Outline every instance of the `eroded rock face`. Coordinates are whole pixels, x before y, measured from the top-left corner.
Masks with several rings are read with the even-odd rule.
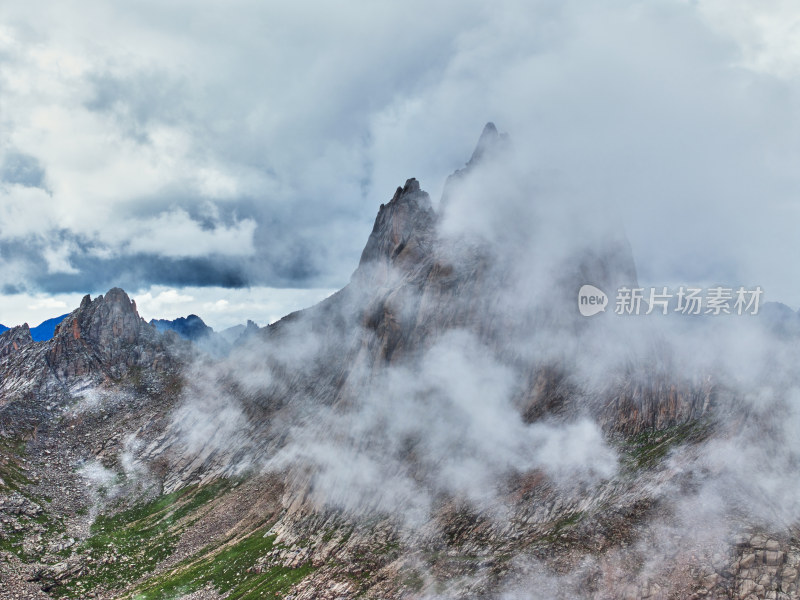
[[[418,180],[412,178],[406,181],[404,187],[398,187],[390,202],[380,207],[372,232],[362,253],[357,277],[367,267],[376,263],[390,263],[396,266],[404,266],[411,268],[423,262],[430,253],[436,217],[428,194],[421,190]]]
[[[104,296],[99,296],[92,301],[88,295],[84,297],[79,308],[64,319],[57,327],[47,355],[48,363],[59,378],[82,376],[97,371],[101,371],[112,377],[120,377],[132,367],[149,367],[158,368],[158,361],[166,351],[163,337],[139,316],[135,304],[122,289],[113,288]]]
[[[0,358],[19,351],[27,345],[33,343],[28,323],[12,328],[0,335]]]

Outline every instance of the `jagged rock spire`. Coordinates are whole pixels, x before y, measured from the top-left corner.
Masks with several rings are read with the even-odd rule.
[[[484,127],[473,152],[465,167],[454,172],[448,177],[444,187],[440,204],[440,214],[445,210],[456,182],[468,174],[479,164],[489,158],[495,156],[509,146],[509,138],[507,133],[500,133],[494,123],[490,121]]]
[[[6,356],[14,352],[18,351],[23,347],[33,342],[29,327],[26,322],[24,325],[14,327],[4,332],[0,336],[0,357]]]
[[[159,333],[139,316],[134,302],[121,288],[113,288],[104,295],[99,295],[93,301],[88,295],[83,298],[79,308],[71,313],[56,327],[52,343],[48,352],[48,362],[60,378],[87,374],[97,370],[106,371],[113,376],[119,376],[132,366],[152,365],[163,352],[163,341]]]
[[[360,265],[385,260],[400,261],[416,250],[421,238],[427,238],[431,233],[435,219],[435,215],[429,195],[420,188],[420,184],[414,177],[407,180],[403,187],[398,187],[391,201],[387,204],[382,204],[379,211],[371,234],[361,256]]]
[[[493,122],[488,122],[484,127],[479,139],[470,159],[467,164],[468,166],[477,162],[488,153],[491,153],[497,146],[501,139],[501,135]]]

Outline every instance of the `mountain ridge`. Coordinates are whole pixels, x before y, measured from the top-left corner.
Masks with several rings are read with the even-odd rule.
[[[671,340],[668,332],[625,318],[587,320],[576,311],[577,288],[588,280],[606,289],[637,280],[631,248],[618,235],[545,253],[537,214],[515,214],[514,222],[486,228],[486,197],[495,199],[488,216],[505,216],[495,191],[511,146],[489,123],[464,169],[450,176],[438,212],[416,179],[410,177],[381,208],[349,284],[318,304],[259,329],[251,321],[225,357],[202,353],[173,331],[160,332],[140,317],[134,301],[119,287],[83,301],[55,329],[53,339],[35,344],[26,325],[0,335],[0,576],[9,591],[23,597],[171,598],[290,597],[299,600],[323,598],[515,598],[537,593],[568,598],[797,598],[800,551],[792,529],[765,516],[790,500],[777,494],[774,504],[735,471],[759,452],[741,454],[731,467],[724,459],[741,445],[781,439],[780,412],[770,405],[750,405],[747,375],[763,381],[755,365],[730,373],[710,329]],[[780,342],[766,367],[771,387],[792,387],[794,381],[775,356],[793,364],[792,342]],[[755,463],[769,477],[784,472],[780,447],[754,445],[776,461]],[[720,496],[732,504],[711,507],[707,499]],[[746,338],[759,349],[761,329]],[[577,237],[574,229],[558,230],[559,238]]]

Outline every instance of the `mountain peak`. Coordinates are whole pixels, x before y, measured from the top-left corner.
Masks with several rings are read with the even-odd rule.
[[[507,133],[499,133],[494,123],[490,121],[484,127],[470,159],[466,165],[469,166],[478,162],[488,155],[491,155],[504,146],[508,139]]]
[[[162,337],[139,316],[134,302],[121,288],[113,288],[104,295],[99,295],[93,300],[88,296],[84,297],[79,307],[63,319],[56,328],[48,356],[49,364],[57,365],[56,372],[60,378],[91,373],[99,367],[115,377],[119,376],[131,366],[151,365],[163,351]]]
[[[175,331],[177,334],[186,339],[196,341],[210,336],[214,333],[212,328],[205,324],[201,317],[195,314],[191,314],[186,317],[180,317],[173,320],[163,319],[152,319],[149,323],[162,333],[169,330]]]
[[[54,337],[70,330],[77,340],[81,331],[87,331],[98,334],[102,334],[106,324],[114,322],[110,332],[116,335],[132,331],[138,328],[138,322],[142,321],[138,313],[135,302],[120,288],[112,288],[104,295],[98,295],[93,301],[88,293],[82,300],[79,307],[63,319],[55,328]],[[128,326],[123,326],[124,322]]]
[[[426,236],[433,226],[435,215],[429,195],[421,189],[419,182],[413,177],[406,181],[404,186],[398,187],[389,204],[381,204],[372,232],[362,253],[360,265],[376,261],[387,260],[394,261],[403,259],[412,249],[416,249],[419,239]]]
[[[419,193],[421,190],[419,182],[416,178],[409,178],[402,189],[402,193],[407,195],[408,194],[412,194]]]
[[[486,123],[479,139],[478,146],[491,140],[496,140],[500,135],[495,124],[491,121]]]
[[[494,123],[490,121],[484,127],[473,152],[469,160],[463,168],[457,170],[449,175],[445,183],[439,207],[440,215],[445,213],[458,182],[473,171],[475,167],[482,163],[488,158],[494,157],[509,146],[508,133],[500,133]]]
[[[33,342],[30,330],[28,324],[24,323],[23,325],[14,327],[0,334],[0,357],[6,356],[17,351],[24,346]]]
[[[128,295],[123,289],[116,287],[108,291],[105,296],[105,301],[110,303],[119,305],[124,309],[129,309],[138,315],[135,302]],[[98,299],[102,299],[101,295]]]

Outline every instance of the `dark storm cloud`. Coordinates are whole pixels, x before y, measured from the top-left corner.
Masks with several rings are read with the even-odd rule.
[[[234,10],[212,3],[192,7],[192,20],[185,20],[185,9],[144,3],[133,10],[106,11],[98,4],[83,5],[80,11],[46,10],[44,22],[33,19],[36,9],[4,11],[15,26],[8,32],[19,50],[7,59],[24,76],[12,112],[16,130],[42,127],[59,141],[43,162],[57,165],[54,191],[59,209],[79,208],[90,217],[70,226],[75,236],[93,238],[97,248],[106,248],[113,258],[88,255],[80,244],[53,249],[60,265],[49,264],[55,284],[46,284],[47,277],[27,277],[48,289],[81,285],[120,266],[120,273],[139,273],[143,281],[179,283],[192,278],[183,272],[199,261],[174,257],[180,251],[166,243],[151,244],[165,262],[164,268],[139,269],[124,262],[140,259],[141,238],[118,224],[128,215],[154,222],[179,208],[206,233],[250,218],[257,225],[252,231],[252,254],[236,248],[235,257],[207,259],[218,267],[195,280],[267,285],[343,285],[354,268],[378,205],[389,198],[399,180],[373,187],[371,119],[396,98],[420,91],[440,77],[456,50],[454,37],[465,24],[478,22],[480,16],[437,9],[428,12],[443,17],[434,22],[416,20],[405,5],[362,6],[360,21],[333,5],[321,4],[312,12],[279,5],[244,3]],[[43,126],[23,109],[24,86],[44,91],[50,105],[58,106],[61,131],[46,119]],[[35,50],[32,39],[58,56],[52,65]],[[55,222],[29,226],[46,239]],[[92,203],[105,204],[109,210],[92,212]],[[58,21],[60,27],[48,27],[47,20]],[[20,252],[16,263],[29,263]],[[216,243],[217,255],[226,252]]]
[[[33,279],[34,289],[41,289],[54,294],[98,289],[102,290],[118,285],[126,289],[140,289],[143,284],[164,284],[172,286],[216,286],[226,288],[235,288],[247,286],[250,282],[245,268],[240,262],[213,257],[173,259],[149,255],[136,255],[123,258],[104,260],[84,258],[74,261],[79,272],[75,274],[63,273],[43,274]]]
[[[321,265],[314,260],[309,244],[297,239],[277,254],[269,247],[254,257],[229,257],[222,255],[214,255],[195,257],[167,257],[155,254],[133,253],[109,257],[98,256],[90,241],[73,236],[67,231],[55,231],[49,239],[9,241],[0,242],[0,256],[13,256],[17,262],[22,264],[26,279],[19,284],[5,283],[6,293],[43,291],[52,294],[101,290],[116,286],[136,290],[152,285],[236,288],[265,285],[267,281],[272,287],[289,287],[319,278]],[[74,250],[69,255],[70,270],[54,270],[45,255],[53,244],[66,245]]]
[[[796,169],[800,123],[794,111],[800,92],[789,39],[774,51],[769,30],[755,31],[749,23],[771,23],[757,8],[738,2],[728,11],[718,2],[604,0],[599,3],[507,0],[493,4],[466,2],[355,3],[348,9],[325,1],[302,7],[266,2],[137,3],[110,7],[101,2],[7,3],[0,8],[0,121],[9,146],[0,145],[0,236],[16,244],[0,256],[3,285],[41,289],[102,288],[106,281],[171,284],[342,286],[353,271],[377,210],[408,177],[417,177],[436,201],[446,176],[465,162],[485,121],[493,120],[510,133],[547,194],[575,195],[618,212],[630,235],[641,273],[655,284],[696,283],[698,278],[762,284],[790,303],[800,303],[800,286],[786,282],[792,266],[780,258],[797,254],[792,226],[800,215]],[[731,240],[747,240],[747,252],[732,250]]]
[[[13,285],[6,284],[0,287],[0,293],[7,295],[11,295],[24,293],[24,289]]]

